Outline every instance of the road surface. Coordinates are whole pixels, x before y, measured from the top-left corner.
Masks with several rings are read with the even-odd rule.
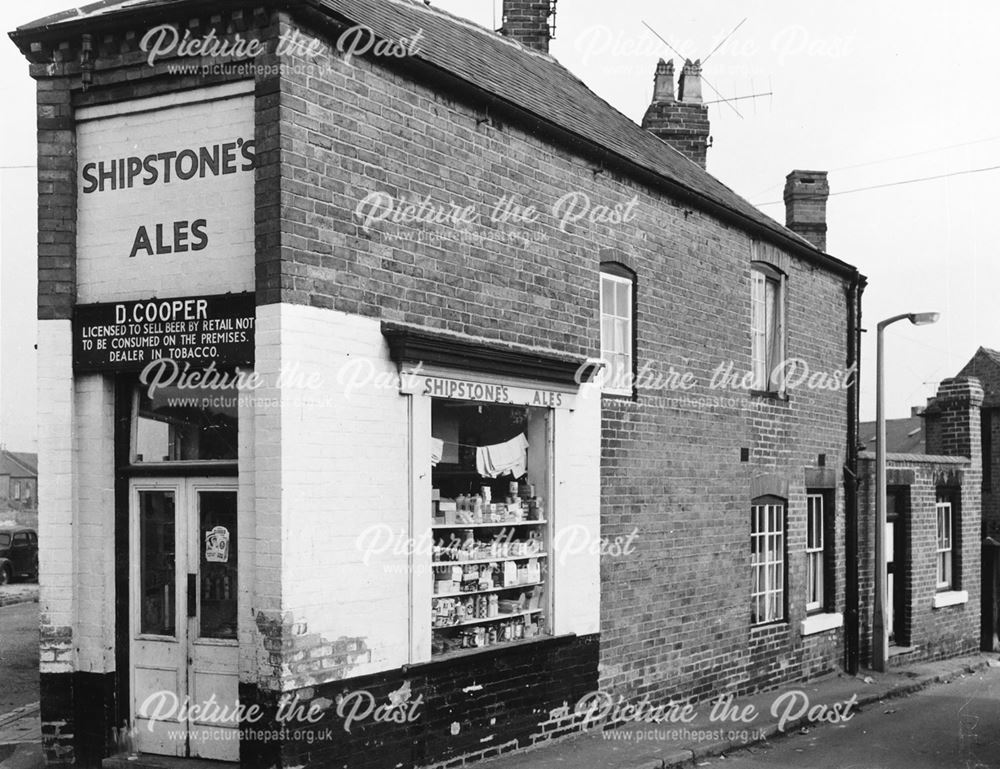
[[[0,607],[0,716],[24,705],[38,701],[38,642],[38,602],[29,602]]]
[[[806,733],[793,735],[726,756],[698,761],[698,766],[731,769],[1000,769],[1000,668],[993,667],[945,685],[938,685],[908,697],[869,705],[846,724],[821,726]]]

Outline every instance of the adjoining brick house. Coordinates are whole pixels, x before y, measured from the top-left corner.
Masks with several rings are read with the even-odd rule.
[[[982,463],[978,445],[983,390],[978,380],[967,376],[941,382],[937,395],[908,419],[887,420],[887,495],[885,544],[887,553],[886,618],[890,660],[940,659],[978,650],[981,642],[981,550],[983,518],[980,497]],[[862,660],[870,660],[874,581],[875,471],[875,444],[868,441],[875,428],[873,423],[862,423],[860,436],[869,449],[861,453],[859,463],[861,536]]]
[[[982,463],[982,492],[981,496],[983,549],[982,556],[982,649],[989,651],[1000,650],[1000,352],[981,346],[959,373],[957,377],[975,377],[981,383],[984,393],[981,411],[979,450]],[[927,406],[932,415],[936,413],[933,400]]]
[[[38,474],[37,469],[37,454],[25,452],[13,452],[0,448],[0,520],[9,520],[20,525],[37,527]]]
[[[955,378],[974,378],[981,383],[983,393],[978,432],[966,437],[971,449],[981,457],[982,563],[982,649],[987,650],[1000,650],[1000,352],[981,346]],[[928,439],[949,429],[949,421],[937,399],[930,399],[926,409]]]
[[[955,377],[976,377],[980,382],[984,392],[981,411],[981,437],[979,443],[982,460],[982,510],[985,535],[1000,540],[1000,352],[989,348],[981,347]],[[931,414],[935,414],[934,401],[930,401],[927,406]]]
[[[790,173],[785,190],[789,228],[774,222],[705,172],[708,130],[695,63],[685,63],[677,99],[668,65],[657,66],[653,102],[641,128],[614,111],[548,55],[550,2],[508,0],[501,36],[411,0],[309,0],[273,3],[109,1],[39,20],[12,33],[38,82],[42,734],[49,761],[97,766],[116,724],[135,722],[140,751],[270,766],[423,766],[453,764],[535,744],[582,726],[571,705],[596,688],[631,699],[750,691],[856,664],[859,641],[856,526],[857,368],[863,276],[825,251],[825,173]],[[160,711],[164,696],[240,704],[245,712],[217,720]],[[151,43],[216,38],[262,41],[264,50],[167,51],[150,58]],[[282,729],[290,697],[319,718],[310,730]],[[375,35],[359,52],[358,25]]]

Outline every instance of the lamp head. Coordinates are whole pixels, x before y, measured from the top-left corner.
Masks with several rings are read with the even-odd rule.
[[[934,312],[929,312],[925,313],[911,313],[908,317],[911,323],[915,325],[926,325],[936,323],[940,317],[940,313]]]

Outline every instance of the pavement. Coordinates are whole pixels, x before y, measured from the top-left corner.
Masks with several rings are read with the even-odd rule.
[[[667,703],[650,703],[651,709],[618,728],[596,728],[551,742],[529,751],[505,755],[481,764],[486,769],[562,769],[583,767],[598,769],[659,769],[687,765],[704,765],[711,757],[722,757],[749,746],[764,746],[783,735],[819,731],[838,725],[850,734],[854,715],[885,701],[917,693],[933,685],[959,679],[990,667],[1000,667],[997,653],[972,655],[941,661],[895,666],[890,673],[863,672],[856,677],[838,673],[808,682],[787,685],[774,690],[719,702],[717,698],[693,705],[689,710],[671,709]],[[630,704],[641,706],[639,699]],[[576,703],[568,703],[571,712]]]
[[[39,604],[31,601],[0,607],[0,717],[20,707],[39,700]]]

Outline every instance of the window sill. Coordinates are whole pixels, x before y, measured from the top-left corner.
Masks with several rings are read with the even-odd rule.
[[[957,591],[952,590],[936,593],[933,598],[932,605],[935,609],[956,605],[964,604],[968,602],[968,591],[963,590]]]
[[[763,634],[789,628],[787,619],[778,619],[764,622],[751,624],[750,629],[751,636],[758,634]]]
[[[843,617],[842,613],[818,613],[808,617],[800,623],[800,635],[807,636],[832,630],[843,626]]]

